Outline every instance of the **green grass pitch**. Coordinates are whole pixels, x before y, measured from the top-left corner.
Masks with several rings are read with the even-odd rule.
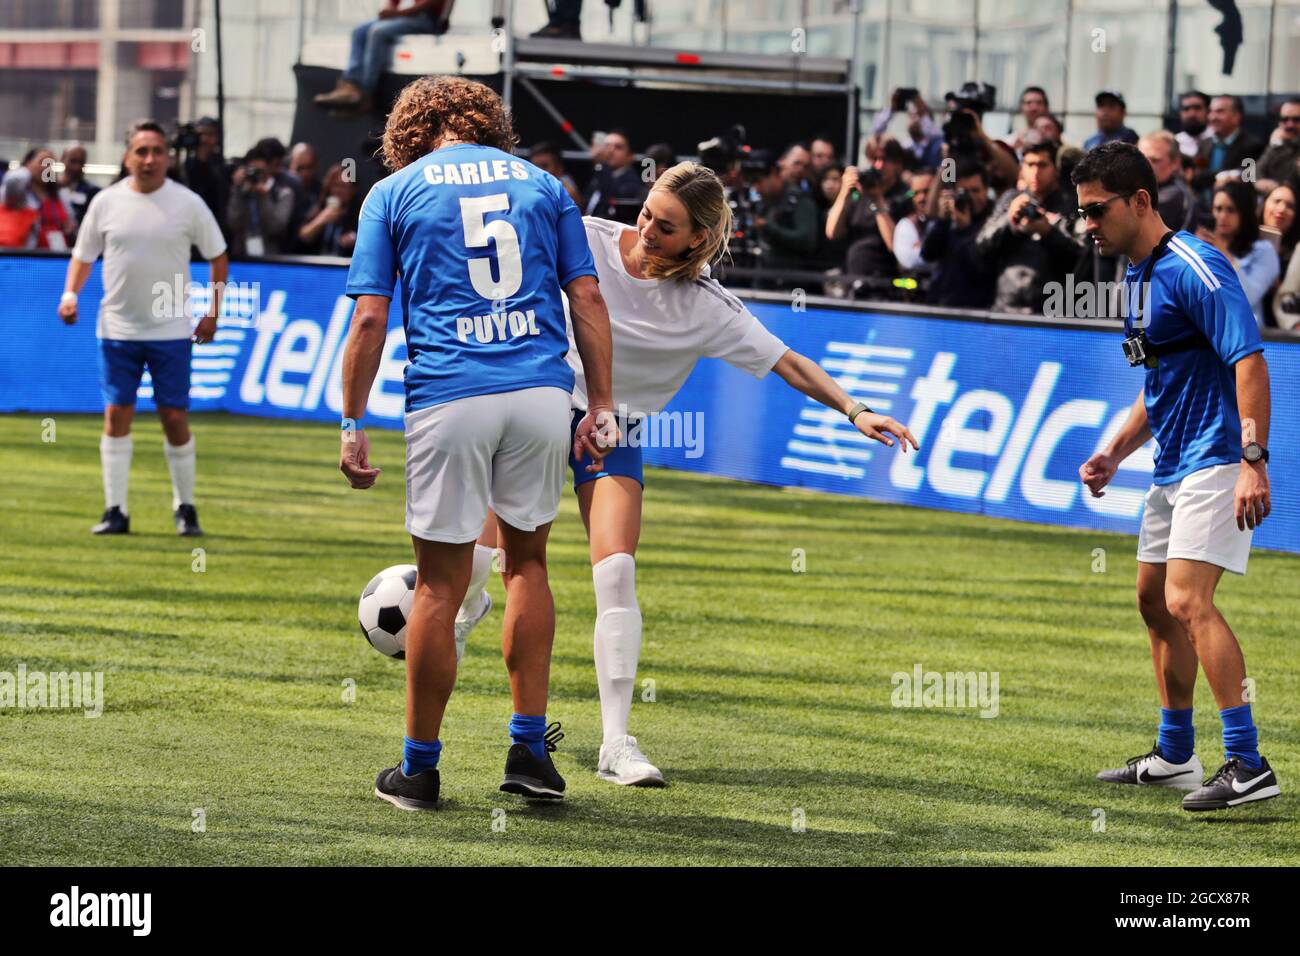
[[[1226,578],[1219,603],[1242,640],[1256,691],[1262,745],[1284,786],[1283,798],[1229,814],[1187,815],[1177,793],[1100,785],[1092,774],[1150,747],[1157,711],[1146,640],[1133,600],[1133,538],[900,507],[652,470],[637,575],[645,632],[638,692],[631,729],[671,782],[665,790],[618,789],[593,776],[601,729],[591,652],[593,605],[586,545],[570,492],[552,534],[551,565],[558,615],[549,717],[565,724],[557,764],[570,786],[563,803],[536,805],[498,792],[511,702],[499,650],[501,582],[490,582],[497,608],[471,637],[444,728],[442,811],[404,814],[372,796],[373,776],[400,755],[404,670],[367,647],[354,622],[357,594],[376,570],[411,559],[404,529],[401,435],[374,433],[374,460],[385,470],[375,490],[351,492],[336,470],[337,439],[331,426],[197,415],[200,515],[209,536],[194,542],[174,537],[161,433],[151,415],[136,423],[129,539],[94,539],[87,531],[102,509],[97,417],[57,415],[52,443],[39,415],[0,416],[0,671],[104,671],[104,714],[95,720],[69,710],[0,709],[0,865],[173,864],[1185,864],[1300,864],[1300,833],[1290,789],[1300,785],[1300,656],[1296,652],[1300,558],[1256,551],[1248,578]],[[996,718],[968,708],[894,708],[892,674],[923,670],[998,672],[1000,697]],[[1197,697],[1198,750],[1209,770],[1222,759],[1217,716],[1202,676]],[[1094,548],[1105,548],[1107,571],[1094,573]],[[194,545],[204,548],[205,571],[195,571]]]

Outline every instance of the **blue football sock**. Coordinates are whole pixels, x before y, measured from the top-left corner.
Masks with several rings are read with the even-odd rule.
[[[1161,707],[1161,723],[1158,728],[1158,746],[1165,759],[1171,763],[1182,764],[1190,759],[1194,752],[1193,708],[1179,709],[1171,709]]]
[[[532,753],[539,758],[544,758],[546,752],[543,741],[546,728],[546,715],[536,716],[527,716],[516,713],[512,715],[509,727],[509,732],[513,742],[527,745]]]
[[[413,776],[421,772],[436,768],[438,764],[442,747],[441,740],[436,740],[431,742],[415,740],[409,737],[404,737],[404,757],[402,767],[403,773],[408,776]]]
[[[1257,769],[1262,765],[1257,747],[1258,735],[1253,721],[1250,703],[1225,709],[1220,712],[1225,753],[1228,759],[1236,757],[1250,769]]]

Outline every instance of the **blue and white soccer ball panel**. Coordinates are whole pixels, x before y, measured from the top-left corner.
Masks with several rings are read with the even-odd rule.
[[[406,620],[412,607],[417,570],[414,565],[398,565],[386,569],[372,578],[363,591],[358,608],[358,618],[361,629],[368,642],[379,652],[394,658],[404,658]]]

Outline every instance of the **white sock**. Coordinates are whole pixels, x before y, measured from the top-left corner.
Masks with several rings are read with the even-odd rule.
[[[478,614],[482,606],[482,594],[491,570],[491,566],[496,550],[476,543],[474,551],[473,566],[466,594],[457,616],[459,621]]]
[[[100,449],[106,508],[118,507],[124,515],[128,514],[127,505],[129,474],[133,448],[132,437],[128,435],[116,437],[101,434]]]
[[[615,553],[592,566],[597,616],[594,635],[594,652],[602,714],[603,742],[607,744],[627,734],[642,634],[642,619],[635,593],[635,558],[628,553]]]
[[[184,504],[194,504],[194,490],[196,469],[195,440],[193,435],[184,445],[174,446],[164,440],[164,449],[171,476],[173,489],[173,510]]]

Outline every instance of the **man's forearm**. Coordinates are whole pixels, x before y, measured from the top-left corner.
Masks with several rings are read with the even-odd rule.
[[[381,361],[387,329],[389,298],[381,296],[360,296],[355,307],[345,347],[342,373],[343,377],[343,417],[356,421],[364,418],[369,396]]]
[[[1238,408],[1242,424],[1242,445],[1254,441],[1267,448],[1271,416],[1271,398],[1267,364],[1261,351],[1238,362],[1234,369],[1238,396]]]
[[[93,263],[85,262],[74,257],[70,257],[65,282],[65,292],[79,293],[84,285],[93,267]]]
[[[1128,418],[1109,444],[1106,453],[1121,462],[1147,442],[1152,436],[1144,398],[1144,392],[1140,392],[1132,407]]]
[[[607,308],[602,297],[585,297],[570,300],[570,309],[575,341],[583,367],[589,408],[596,407],[612,409],[612,339]]]
[[[210,268],[211,299],[209,310],[210,315],[219,316],[225,288],[228,279],[229,259],[228,254],[224,253],[209,262]]]

